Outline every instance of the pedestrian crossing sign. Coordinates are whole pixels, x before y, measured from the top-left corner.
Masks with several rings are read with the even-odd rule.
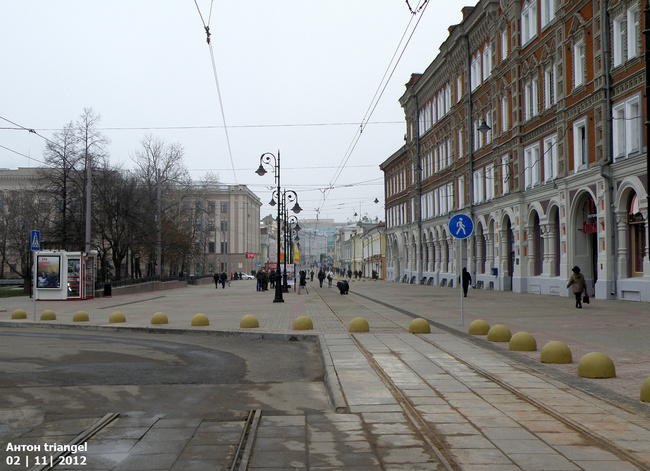
[[[471,235],[473,231],[474,227],[472,219],[470,217],[463,214],[457,214],[450,219],[449,224],[449,230],[454,237],[458,239],[465,239]]]
[[[40,249],[40,231],[36,230],[32,230],[30,233],[31,249],[33,251],[39,251]]]

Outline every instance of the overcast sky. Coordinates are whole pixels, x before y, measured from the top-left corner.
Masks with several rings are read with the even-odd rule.
[[[341,222],[355,219],[354,212],[384,220],[383,175],[378,165],[404,144],[405,118],[398,101],[412,72],[423,72],[435,57],[450,25],[461,22],[461,7],[474,3],[460,0],[432,0],[414,16],[418,0],[237,0],[232,1],[188,0],[7,0],[0,2],[0,97],[0,168],[42,166],[44,140],[5,121],[10,120],[48,138],[90,107],[101,116],[100,128],[110,140],[110,161],[132,167],[131,157],[147,133],[170,143],[179,142],[185,149],[185,165],[197,181],[208,171],[217,173],[224,184],[247,184],[262,200],[261,216],[276,212],[269,206],[274,174],[259,177],[254,173],[264,152],[281,152],[281,186],[297,191],[304,218],[332,218]],[[211,47],[207,44],[204,23],[211,29]],[[212,65],[214,56],[223,114]]]

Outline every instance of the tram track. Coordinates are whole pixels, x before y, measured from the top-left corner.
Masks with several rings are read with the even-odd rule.
[[[629,451],[551,407],[498,377],[490,372],[464,359],[453,351],[439,344],[426,335],[415,334],[421,339],[434,348],[442,352],[471,371],[532,406],[538,411],[547,415],[584,438],[585,442],[610,453],[642,470],[650,470],[648,463]],[[359,340],[360,334],[351,334],[352,339],[377,374],[399,404],[413,426],[427,443],[447,470],[456,470],[462,468],[455,460],[443,437],[439,436],[428,424],[411,400],[399,388],[369,350]],[[401,314],[414,318],[420,317],[401,308],[355,293],[353,294],[370,300]],[[362,304],[350,297],[349,299],[405,331],[404,327],[385,315]],[[399,352],[390,349],[391,354],[401,360],[401,365],[425,383],[428,381],[401,359]],[[443,331],[461,338],[467,337],[460,332],[427,319],[435,327],[441,327]],[[343,325],[345,323],[330,306],[328,300],[318,295]],[[435,364],[453,377],[455,372],[441,364]],[[530,372],[536,376],[545,374],[534,370]],[[429,387],[437,393],[434,387]]]

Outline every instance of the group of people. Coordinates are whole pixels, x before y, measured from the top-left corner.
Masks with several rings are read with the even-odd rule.
[[[270,283],[272,290],[275,286],[277,275],[275,271],[258,270],[255,275],[256,279],[256,291],[268,291],[269,285]]]
[[[221,284],[223,289],[225,289],[225,285],[228,279],[228,275],[224,272],[219,273],[215,272],[213,276],[213,277],[215,284],[215,289],[218,289],[219,284]]]

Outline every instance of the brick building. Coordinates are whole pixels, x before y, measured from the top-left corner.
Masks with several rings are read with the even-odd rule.
[[[462,10],[462,23],[450,27],[448,36],[437,55],[422,74],[413,74],[400,101],[406,117],[405,145],[380,165],[385,175],[387,258],[386,278],[403,282],[456,286],[458,252],[471,273],[477,288],[567,296],[566,282],[573,266],[578,265],[587,279],[589,293],[602,298],[650,301],[650,268],[645,221],[648,217],[644,99],[645,69],[643,54],[643,4],[638,1],[558,0],[485,0]],[[459,211],[473,218],[475,230],[471,238],[459,244],[450,234],[447,225],[451,216]]]

